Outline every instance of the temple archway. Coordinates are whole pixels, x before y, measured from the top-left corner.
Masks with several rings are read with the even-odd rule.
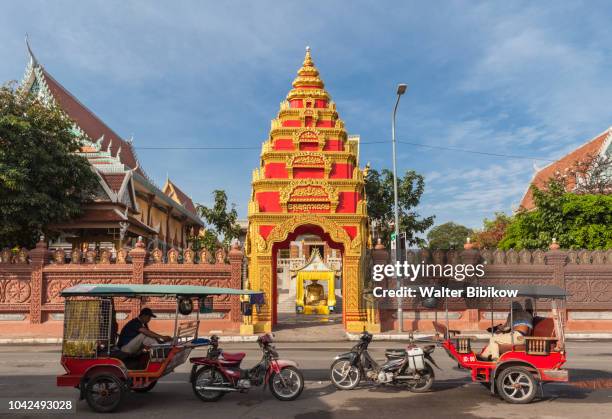
[[[348,135],[332,101],[307,49],[305,58],[286,100],[282,102],[278,115],[272,122],[269,138],[263,143],[260,158],[260,167],[253,171],[252,189],[248,210],[247,256],[249,263],[249,285],[252,289],[264,291],[266,303],[257,309],[253,317],[253,332],[270,332],[278,317],[278,252],[286,249],[301,234],[309,234],[321,238],[320,243],[312,245],[337,250],[341,255],[342,301],[343,324],[348,331],[362,331],[367,324],[363,306],[364,258],[370,237],[367,218],[364,184],[364,173],[360,170],[358,161],[359,137]]]

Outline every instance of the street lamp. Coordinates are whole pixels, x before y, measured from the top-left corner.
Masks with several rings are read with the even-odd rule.
[[[407,91],[407,84],[398,84],[397,89],[397,98],[393,112],[392,119],[392,148],[393,170],[394,200],[395,241],[395,262],[399,260],[398,256],[399,252],[399,214],[398,191],[396,160],[396,149],[395,126],[396,114],[401,96]],[[397,314],[398,322],[398,332],[403,332],[403,310],[402,306],[403,298],[399,297],[398,302]],[[398,290],[401,289],[401,282],[396,269],[395,271],[395,276]]]

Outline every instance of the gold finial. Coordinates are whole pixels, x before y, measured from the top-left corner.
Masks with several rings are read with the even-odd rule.
[[[312,60],[310,50],[310,46],[306,46],[306,52],[305,57],[303,62],[303,66],[307,66],[310,67],[314,66],[314,64]]]

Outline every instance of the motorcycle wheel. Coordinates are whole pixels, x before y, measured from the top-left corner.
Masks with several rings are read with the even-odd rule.
[[[409,391],[416,393],[423,393],[428,391],[432,387],[435,377],[433,369],[429,363],[425,363],[425,370],[424,374],[421,374],[421,378],[417,381],[411,382],[409,385]]]
[[[357,367],[353,365],[346,359],[338,359],[331,365],[330,372],[330,378],[335,387],[341,390],[350,390],[356,387],[361,380],[361,370]]]
[[[295,400],[302,393],[304,386],[304,381],[302,373],[297,368],[289,366],[281,369],[279,373],[273,373],[270,377],[269,381],[270,385],[270,390],[277,399],[283,401],[288,401]]]
[[[222,391],[208,390],[201,389],[205,386],[223,386],[225,383],[224,377],[218,372],[216,368],[208,367],[203,367],[197,371],[192,382],[192,389],[196,396],[201,400],[205,402],[212,402],[217,401],[222,398],[226,393]]]

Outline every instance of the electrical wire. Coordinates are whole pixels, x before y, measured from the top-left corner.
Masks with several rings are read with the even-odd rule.
[[[454,147],[439,146],[398,140],[398,143],[419,147],[440,150],[458,152],[495,157],[528,160],[535,160],[553,162],[557,160],[545,158],[519,155],[514,155],[499,153],[494,153]],[[262,146],[138,146],[134,149],[141,150],[220,150],[260,150]],[[362,145],[389,143],[389,141],[364,141],[359,143]]]

